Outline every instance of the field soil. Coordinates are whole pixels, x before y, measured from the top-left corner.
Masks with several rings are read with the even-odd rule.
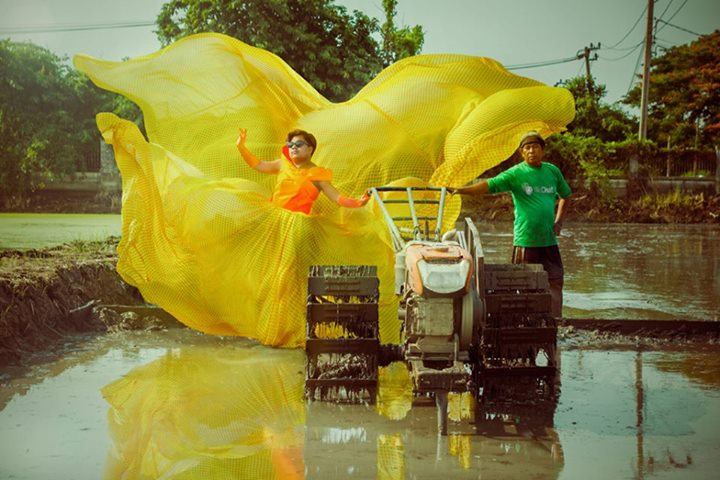
[[[21,361],[25,355],[48,347],[68,334],[81,332],[110,330],[124,327],[136,328],[139,322],[129,314],[119,314],[98,308],[99,304],[140,305],[143,301],[137,290],[124,282],[116,271],[117,257],[116,251],[117,237],[101,242],[77,242],[47,249],[23,251],[11,250],[0,251],[0,366]]]

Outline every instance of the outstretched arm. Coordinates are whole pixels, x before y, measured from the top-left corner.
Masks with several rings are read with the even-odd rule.
[[[313,182],[317,188],[330,198],[334,202],[341,206],[349,208],[358,208],[364,206],[369,200],[370,196],[366,193],[359,199],[350,198],[342,196],[338,190],[328,181],[316,181],[318,182]]]
[[[243,158],[250,167],[262,173],[274,174],[280,172],[281,160],[279,159],[272,161],[260,161],[246,146],[246,141],[247,133],[246,129],[242,128],[239,131],[239,135],[236,144],[238,150]]]
[[[452,194],[477,195],[483,195],[489,193],[489,187],[487,181],[483,180],[475,184],[463,187],[458,188],[448,187],[448,191]]]

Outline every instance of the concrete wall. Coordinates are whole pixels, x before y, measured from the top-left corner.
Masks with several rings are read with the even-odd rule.
[[[56,181],[48,183],[43,190],[50,192],[58,192],[109,193],[120,192],[122,187],[121,178],[115,162],[112,147],[101,140],[100,149],[100,172],[76,172],[72,175],[67,176]]]

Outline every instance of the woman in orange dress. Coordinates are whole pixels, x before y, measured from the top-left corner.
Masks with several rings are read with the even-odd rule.
[[[332,171],[315,165],[312,161],[312,157],[317,147],[316,138],[311,134],[303,130],[296,129],[287,134],[286,145],[282,150],[283,158],[270,161],[259,161],[246,146],[247,129],[240,129],[236,145],[241,155],[251,168],[263,173],[280,175],[272,194],[272,203],[291,211],[309,214],[313,204],[321,191],[334,202],[341,206],[349,208],[358,208],[363,206],[369,201],[369,194],[365,194],[359,199],[344,197],[332,184]]]

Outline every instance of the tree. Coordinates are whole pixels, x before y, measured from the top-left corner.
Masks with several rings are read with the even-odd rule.
[[[636,121],[628,116],[620,107],[601,101],[606,94],[606,86],[595,82],[594,78],[590,78],[589,83],[584,76],[578,76],[569,79],[560,81],[555,85],[565,87],[572,93],[576,103],[576,117],[568,127],[569,132],[577,136],[592,136],[606,142],[611,141],[622,141],[631,137],[637,129]]]
[[[46,49],[30,43],[14,43],[7,39],[0,41],[0,196],[6,198],[33,188],[44,179],[74,170],[72,144],[74,118],[72,113],[63,100],[73,89],[63,81],[68,69],[61,64],[59,58]]]
[[[131,119],[137,120],[139,109],[130,102],[117,95],[98,89],[86,77],[69,66],[66,58],[61,58],[44,48],[28,42],[18,43],[7,40],[0,40],[0,200],[6,204],[14,203],[28,192],[42,187],[44,183],[84,168],[84,160],[97,149],[100,138],[94,119],[96,112],[104,110],[118,111],[122,106]]]
[[[697,146],[700,141],[720,143],[720,29],[710,34],[701,36],[691,43],[670,48],[651,62],[649,100],[649,136],[663,143],[684,146]],[[638,106],[640,102],[640,88],[637,84],[624,99],[625,103]]]
[[[385,22],[381,28],[382,40],[382,48],[381,57],[383,61],[383,66],[387,67],[400,59],[416,55],[421,51],[424,41],[424,33],[422,27],[417,25],[413,27],[404,27],[400,29],[396,28],[394,22],[396,15],[397,0],[383,0],[383,7],[385,15]]]
[[[386,1],[386,23],[382,33],[389,43],[382,49],[374,37],[380,30],[378,21],[358,11],[348,13],[345,7],[336,5],[333,0],[171,0],[164,4],[157,19],[158,35],[163,46],[189,34],[205,32],[218,32],[232,36],[254,46],[265,49],[279,56],[328,99],[335,101],[347,100],[372,79],[388,63],[419,52],[423,41],[422,29],[418,27],[396,30],[393,21],[397,1]]]
[[[282,58],[321,93],[331,100],[345,100],[360,89],[379,71],[381,64],[377,54],[377,43],[371,36],[377,29],[377,21],[357,11],[349,15],[344,7],[333,5],[332,0],[172,0],[163,5],[157,20],[159,38],[164,45],[189,34],[204,32],[219,32],[232,36],[252,45],[271,51]]]

